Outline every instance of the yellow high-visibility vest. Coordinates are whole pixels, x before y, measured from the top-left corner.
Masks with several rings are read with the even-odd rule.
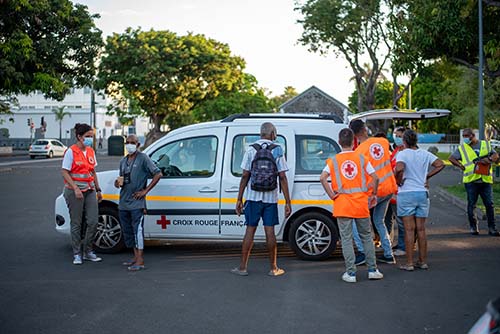
[[[478,156],[475,152],[470,145],[464,143],[459,146],[459,151],[461,155],[462,164],[463,164],[465,168],[463,172],[463,183],[469,183],[481,179],[486,183],[493,183],[493,179],[492,174],[494,169],[490,165],[489,174],[487,175],[474,174],[475,164],[473,160],[477,158]],[[481,139],[481,143],[479,156],[484,156],[488,155],[491,150],[491,146],[490,142]]]

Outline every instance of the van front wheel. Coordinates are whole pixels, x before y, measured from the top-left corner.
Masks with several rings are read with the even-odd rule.
[[[336,247],[338,239],[338,230],[333,218],[327,216],[321,213],[310,212],[302,215],[295,220],[292,224],[289,231],[289,242],[292,249],[299,258],[306,260],[323,260],[329,257]]]

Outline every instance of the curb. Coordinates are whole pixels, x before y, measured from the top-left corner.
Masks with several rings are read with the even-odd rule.
[[[446,200],[447,200],[453,205],[459,208],[464,212],[467,214],[467,201],[464,200],[456,196],[451,194],[444,189],[440,186],[438,186],[433,188],[434,191],[440,196]],[[476,214],[478,218],[478,219],[485,220],[487,219],[485,211],[484,213],[480,208],[476,208]],[[500,222],[500,216],[496,214],[495,219],[496,222]],[[478,198],[479,202],[480,198]]]

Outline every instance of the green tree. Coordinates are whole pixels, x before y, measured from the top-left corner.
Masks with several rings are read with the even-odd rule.
[[[393,83],[386,79],[377,82],[375,90],[375,100],[374,109],[382,109],[391,108],[394,106],[393,101]],[[356,106],[358,98],[358,92],[355,90],[348,99],[348,105],[351,110],[356,110]],[[398,99],[396,106],[401,109],[407,107],[406,96],[405,95]]]
[[[278,112],[281,105],[298,95],[297,91],[294,87],[290,86],[285,86],[283,94],[276,96],[272,97],[270,102],[272,107],[273,111]]]
[[[94,20],[100,16],[89,14],[86,6],[75,4],[68,0],[10,0],[0,2],[0,95],[5,96],[20,94],[27,94],[36,90],[40,91],[48,98],[62,100],[71,87],[89,85],[95,73],[94,62],[103,44],[100,30],[95,27]],[[8,105],[3,102],[3,108]]]
[[[54,113],[56,121],[59,123],[59,140],[62,140],[62,123],[65,117],[67,116],[71,117],[71,114],[68,112],[64,110],[66,106],[60,106],[62,107],[57,107],[52,109],[53,114]]]
[[[307,0],[296,8],[304,17],[297,22],[303,24],[304,32],[298,42],[309,47],[311,51],[323,54],[333,51],[337,56],[342,55],[348,62],[353,72],[357,95],[356,110],[359,112],[374,108],[376,103],[375,93],[377,80],[381,75],[386,62],[390,59],[393,46],[393,40],[398,30],[391,26],[395,21],[393,11],[396,7],[389,1],[380,0],[376,1],[356,0]],[[399,68],[398,75],[410,71],[411,67]],[[398,91],[398,99],[404,94]],[[392,104],[398,101],[395,99]],[[369,59],[368,63],[365,59]]]
[[[478,4],[476,0],[392,0],[401,5],[399,14],[402,38],[394,50],[395,54],[403,54],[411,49],[413,53],[425,60],[448,59],[457,64],[461,64],[477,71],[478,67]],[[500,2],[484,0],[483,13],[483,32],[485,63],[484,74],[492,79],[500,76],[500,24]],[[410,57],[406,58],[400,57],[401,64],[409,64],[415,60]]]

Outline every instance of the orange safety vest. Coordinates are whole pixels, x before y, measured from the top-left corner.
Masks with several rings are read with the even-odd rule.
[[[354,152],[344,152],[335,156],[333,160],[328,158],[327,163],[330,170],[331,186],[333,191],[340,194],[333,200],[333,216],[337,217],[360,218],[366,218],[370,216],[368,205],[368,193],[367,180],[369,176],[366,172],[366,166],[367,162],[363,156]]]
[[[75,144],[69,147],[73,153],[73,161],[70,172],[70,176],[77,186],[83,191],[95,188],[93,172],[96,162],[95,158],[95,154],[92,148],[86,146],[86,157],[83,151]],[[66,187],[70,188],[66,181],[65,180]]]
[[[372,165],[379,179],[379,184],[377,194],[378,197],[382,197],[393,194],[397,191],[397,186],[393,171],[391,167],[389,144],[388,139],[377,137],[372,137],[363,142],[356,148],[355,152],[362,154]]]

